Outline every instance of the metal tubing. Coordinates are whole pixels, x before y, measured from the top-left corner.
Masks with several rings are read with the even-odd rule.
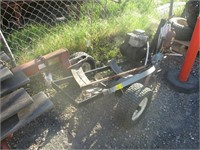
[[[140,70],[145,68],[145,66],[141,66],[141,67],[136,68],[123,72],[109,77],[103,78],[99,80],[94,81],[81,87],[81,88],[85,88],[99,83],[106,81],[108,81],[117,77],[121,77],[125,75],[127,75],[131,73],[133,73]]]
[[[84,106],[94,101],[99,98],[101,98],[105,95],[102,93],[100,93],[100,94],[93,96],[90,98],[86,99],[82,101],[77,104],[78,107]]]
[[[61,93],[62,95],[63,93],[63,96],[67,97],[70,102],[75,106],[77,106],[77,104],[74,100],[68,93],[63,91],[56,83],[52,82],[52,86],[56,91]]]
[[[0,36],[2,39],[2,43],[4,47],[4,49],[6,52],[10,57],[12,61],[12,66],[15,67],[16,66],[16,62],[13,54],[4,36],[1,30],[0,31]]]
[[[59,49],[61,50],[57,50],[53,52],[47,54],[41,57],[42,58],[44,59],[46,63],[50,66],[54,64],[59,63],[63,66],[64,69],[67,69],[69,67],[69,63],[68,59],[69,55],[67,50],[65,49]],[[31,76],[36,74],[40,72],[39,66],[37,65],[44,64],[41,60],[36,59],[31,61],[16,67],[11,70],[14,72],[15,72],[19,70],[22,70],[27,76]]]
[[[84,73],[89,76],[94,73],[109,70],[107,69],[111,69],[110,66],[104,66],[99,68],[98,68],[91,70],[90,70],[86,72]],[[59,84],[57,85],[63,84],[69,80],[70,79],[75,78],[72,76],[67,76],[69,77],[65,77],[61,79],[55,80],[54,79],[54,83]]]
[[[145,71],[141,73],[136,74],[128,78],[124,81],[118,84],[104,92],[106,94],[107,91],[109,94],[113,93],[118,90],[120,90],[125,87],[132,84],[137,81],[150,75],[156,70],[155,66],[152,66],[152,67]]]
[[[186,54],[185,59],[183,63],[182,68],[179,74],[179,78],[178,76],[179,81],[184,82],[186,82],[187,81],[193,65],[195,61],[195,59],[197,55],[198,51],[200,47],[200,39],[199,35],[200,31],[200,15],[197,20],[196,26],[195,26],[192,37],[190,42],[189,47]]]
[[[99,93],[98,95],[95,95],[78,103],[65,91],[62,90],[58,85],[53,82],[52,81],[52,86],[56,91],[61,93],[63,96],[67,97],[69,101],[70,101],[72,105],[76,107],[80,107],[86,105],[91,102],[97,99],[102,97],[103,95],[103,93]]]

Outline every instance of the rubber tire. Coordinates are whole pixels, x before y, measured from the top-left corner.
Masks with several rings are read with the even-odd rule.
[[[172,18],[169,20],[176,33],[175,39],[185,41],[190,41],[191,37],[192,37],[193,29],[188,26],[187,21],[185,18],[177,17],[173,17],[175,18]]]
[[[91,68],[91,70],[96,68],[96,66],[94,58],[90,55],[84,52],[75,52],[77,53],[72,53],[74,54],[70,55],[69,59],[71,59],[77,57],[82,57],[84,59],[86,57],[88,58],[84,61],[90,64]],[[84,64],[80,64],[82,65],[78,67],[80,67]]]
[[[193,29],[194,29],[197,21],[197,17],[190,15],[187,19],[188,26]]]
[[[168,71],[167,71],[164,76],[166,83],[174,90],[179,92],[184,93],[190,94],[196,92],[200,91],[199,90],[199,79],[193,76],[192,74],[188,77],[187,82],[182,82],[178,80],[179,72],[181,72],[177,69],[172,69]]]
[[[188,14],[187,16],[187,20],[188,26],[192,28],[193,30],[196,24],[196,22],[200,12],[200,8],[199,3],[200,5],[200,0],[191,0],[187,2],[186,5],[186,10]]]
[[[150,105],[152,98],[153,93],[151,89],[147,88],[144,88],[142,84],[140,83],[134,83],[129,87],[119,99],[116,108],[115,112],[119,123],[125,127],[125,128],[129,128],[133,126],[138,123],[145,114],[147,110]],[[140,103],[144,98],[147,98],[147,104],[144,110],[140,116],[134,120],[132,120],[132,116],[135,111],[138,107]]]

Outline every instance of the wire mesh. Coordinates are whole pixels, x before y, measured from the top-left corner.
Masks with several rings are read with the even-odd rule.
[[[138,21],[145,21],[145,19],[150,18],[151,14],[156,14],[156,10],[161,2],[152,0],[140,0],[142,1],[134,0],[60,0],[1,0],[1,29],[11,49],[14,53],[17,61],[20,63],[41,55],[63,47],[69,48],[69,51],[86,51],[92,54],[92,50],[100,48],[100,52],[105,51],[101,46],[105,48],[107,44],[112,43],[112,36],[123,33],[123,34],[131,30],[131,21],[134,22],[134,18],[139,18]],[[29,58],[22,58],[20,54],[25,53],[31,57]],[[145,22],[139,26],[146,26]],[[122,39],[113,39],[118,42]],[[143,17],[145,13],[149,13],[144,17]],[[101,52],[96,55],[101,55]],[[123,10],[130,10],[128,12]],[[150,8],[154,9],[149,10]]]

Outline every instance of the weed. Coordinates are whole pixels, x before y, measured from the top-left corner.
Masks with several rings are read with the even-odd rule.
[[[48,26],[50,25],[32,24],[28,25],[21,30],[17,31],[10,35],[7,39],[10,46],[13,51],[16,58],[18,64],[20,64],[36,58],[37,57],[43,55],[61,48],[67,48],[69,51],[71,53],[79,51],[84,51],[95,57],[99,61],[103,62],[109,59],[114,57],[118,57],[119,52],[118,48],[121,43],[127,32],[130,32],[137,28],[145,30],[149,27],[153,17],[154,18],[158,17],[154,11],[155,9],[155,1],[151,0],[131,0],[133,1],[122,0],[122,4],[118,4],[111,1],[104,0],[95,3],[91,2],[82,6],[82,15],[79,21],[72,19],[66,22],[58,23],[56,25]],[[157,26],[152,26],[152,31],[156,30]]]

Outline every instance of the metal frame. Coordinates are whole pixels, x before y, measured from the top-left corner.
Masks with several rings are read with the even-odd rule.
[[[55,80],[52,81],[51,84],[54,89],[58,92],[62,94],[66,97],[68,97],[69,101],[75,106],[80,107],[78,106],[83,106],[103,96],[111,94],[116,92],[117,91],[122,90],[126,87],[127,87],[136,82],[152,74],[156,69],[154,65],[152,66],[144,66],[126,71],[125,72],[121,71],[120,67],[114,62],[112,60],[109,66],[105,66],[88,71],[84,73],[84,78],[87,76],[94,76],[94,74],[105,71],[110,70],[117,74],[112,76],[111,76],[89,83],[82,87],[80,85],[81,92],[84,90],[92,89],[96,87],[101,87],[101,89],[98,94],[94,94],[94,95],[81,101],[82,102],[76,102],[70,95],[70,94],[63,90],[60,86],[62,84],[64,84],[71,79],[76,80],[76,77],[72,75],[73,76],[68,76],[61,79]],[[112,81],[112,86],[110,87],[102,87],[101,85],[103,81],[110,81],[108,80]],[[132,75],[131,73],[136,72],[134,71],[139,71],[141,72]],[[116,79],[117,76],[118,80],[116,81],[112,80],[115,79]],[[96,85],[97,83],[98,85],[98,86]]]
[[[149,50],[148,51],[146,56],[145,63],[142,67],[136,68],[126,71],[123,72],[117,63],[113,60],[110,61],[108,66],[105,66],[88,71],[84,73],[81,67],[82,62],[86,59],[84,58],[80,59],[79,57],[69,60],[71,66],[67,69],[71,69],[72,75],[58,80],[51,81],[51,84],[54,89],[59,92],[67,96],[72,103],[77,106],[81,106],[86,104],[100,97],[114,93],[121,90],[123,91],[123,89],[140,80],[146,77],[147,77],[144,83],[145,87],[151,76],[156,70],[164,56],[163,54],[165,50],[165,48],[164,44],[160,44],[162,50],[164,51],[158,51],[154,52],[154,54],[150,59],[149,56]],[[81,92],[89,92],[91,95],[91,97],[87,98],[80,102],[76,102],[68,93],[61,89],[59,85],[62,84],[66,83],[69,79],[73,79],[78,83],[81,90]],[[93,76],[94,78],[95,73],[106,71],[106,70],[110,70],[114,72],[116,74],[115,75],[107,77],[104,78],[96,81],[91,82],[87,77],[88,76]],[[173,38],[172,35],[170,38],[165,38],[167,39],[163,42],[171,42]],[[109,82],[106,86],[103,82],[105,81],[111,81],[113,82]],[[151,63],[147,64],[147,60],[151,60]],[[150,49],[149,48],[149,44],[147,42],[147,49]],[[96,88],[100,90],[98,91],[92,90]],[[164,22],[163,25],[165,24]],[[159,36],[159,31],[158,34]],[[85,99],[84,95],[83,96]]]
[[[15,67],[16,66],[16,62],[13,54],[4,36],[1,30],[0,31],[0,38],[2,41],[2,43],[4,51],[8,54],[11,59],[12,63],[12,66]]]

